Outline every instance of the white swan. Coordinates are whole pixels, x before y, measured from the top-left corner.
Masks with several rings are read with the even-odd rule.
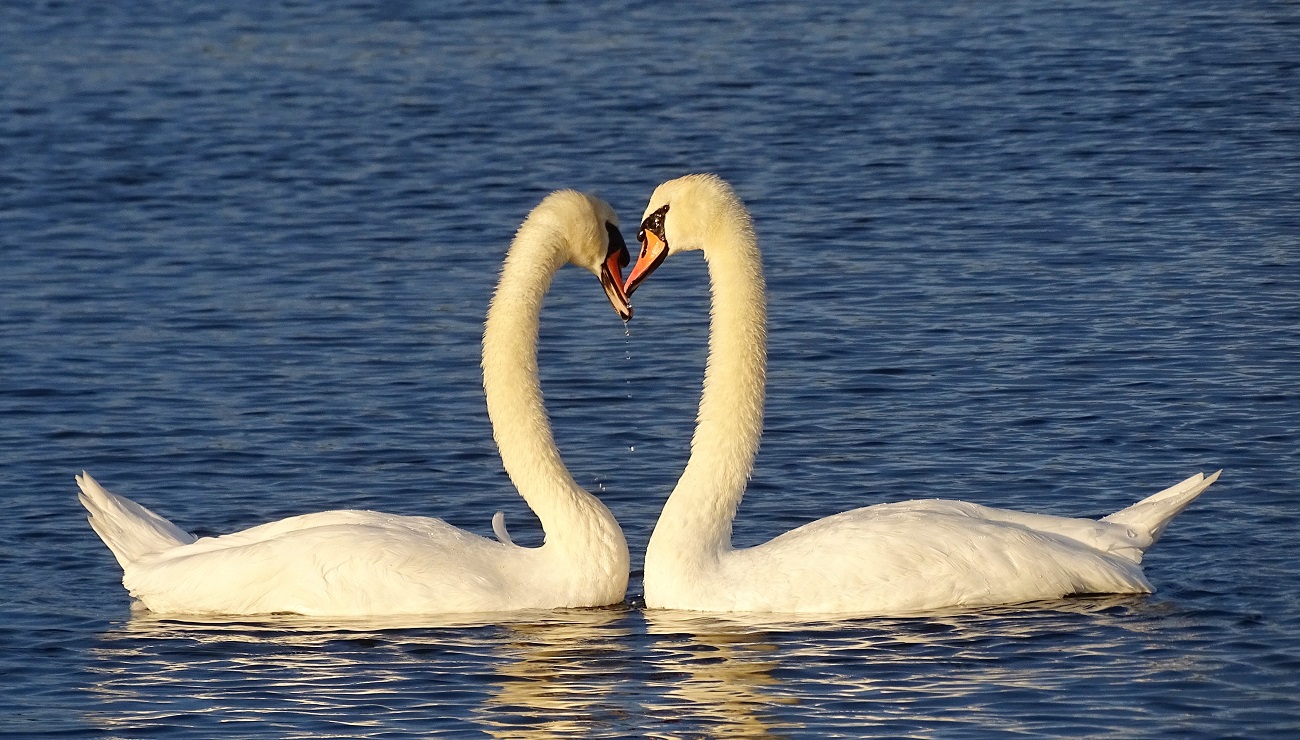
[[[597,198],[571,191],[550,194],[526,218],[510,247],[485,323],[482,364],[488,409],[504,467],[520,493],[539,518],[546,535],[543,546],[528,549],[511,543],[498,514],[493,523],[501,543],[461,530],[438,519],[352,510],[330,511],[297,516],[224,536],[198,539],[140,505],[106,491],[87,474],[76,477],[91,525],[112,551],[124,571],[123,583],[132,595],[153,612],[251,615],[284,612],[316,616],[359,616],[480,612],[607,605],[623,600],[629,573],[629,554],[624,535],[609,509],[575,482],[559,457],[545,411],[537,372],[536,353],[540,310],[555,272],[568,261],[598,275],[611,303],[625,320],[632,316],[620,275],[629,258],[612,208]]]
[[[710,276],[713,306],[707,367],[690,458],[655,527],[645,556],[644,584],[646,607],[695,610],[878,615],[904,614],[947,607],[1008,604],[1087,593],[1145,593],[1153,590],[1139,567],[1144,551],[1156,541],[1167,522],[1219,477],[1198,475],[1099,521],[1030,514],[955,501],[925,500],[870,506],[815,521],[753,548],[732,549],[732,523],[750,475],[761,435],[765,378],[765,298],[760,256],[750,216],[729,185],[714,175],[691,175],[661,184],[652,195],[638,235],[643,250],[626,283],[629,295],[670,253],[703,249]]]

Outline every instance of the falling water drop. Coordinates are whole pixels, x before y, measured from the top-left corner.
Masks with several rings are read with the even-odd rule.
[[[625,342],[625,361],[630,363],[632,359],[632,355],[630,347],[630,341]],[[627,390],[626,398],[632,399],[631,384],[631,378],[626,376],[625,377],[625,386]],[[625,336],[629,341],[631,337],[630,326],[626,321],[625,323]]]

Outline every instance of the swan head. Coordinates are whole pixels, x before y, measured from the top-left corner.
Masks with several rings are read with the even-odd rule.
[[[637,236],[640,243],[639,257],[626,282],[625,291],[628,295],[671,255],[680,252],[704,249],[720,228],[732,228],[735,215],[744,211],[739,199],[729,184],[714,174],[692,174],[662,183],[654,191],[644,213]]]
[[[624,321],[631,320],[633,312],[625,287],[622,271],[630,262],[630,255],[624,239],[618,227],[618,217],[610,205],[598,197],[571,190],[551,192],[534,211],[529,220],[538,218],[546,219],[560,236],[562,255],[570,263],[588,270],[598,278],[612,306]]]

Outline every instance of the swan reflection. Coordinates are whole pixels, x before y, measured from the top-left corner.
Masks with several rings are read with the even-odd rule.
[[[1137,613],[1162,609],[1144,597],[1126,595],[1056,600],[1021,606],[962,610],[907,618],[806,620],[767,614],[712,614],[653,610],[646,613],[654,667],[679,677],[665,688],[663,700],[652,707],[657,717],[688,727],[692,737],[705,727],[704,737],[780,737],[799,727],[842,732],[847,736],[933,734],[947,727],[955,713],[987,732],[1042,733],[1052,727],[1017,722],[1017,712],[1005,712],[1008,702],[1038,708],[1045,697],[1062,706],[1079,703],[1060,716],[1085,714],[1096,697],[1080,696],[1072,687],[1097,679],[1096,673],[1113,671],[1126,660],[1139,666],[1128,677],[1188,667],[1133,654],[1146,642],[1159,643],[1159,620],[1145,620]],[[663,737],[676,737],[669,724]]]
[[[482,617],[319,621],[289,616],[252,622],[230,619],[176,620],[140,612],[116,629],[106,632],[91,657],[93,706],[85,718],[102,729],[122,734],[148,730],[197,736],[238,734],[239,722],[280,737],[332,735],[362,738],[396,731],[471,730],[502,738],[577,736],[629,713],[621,704],[618,681],[631,643],[626,611],[620,607],[495,615],[490,623]]]
[[[623,612],[611,610],[589,610],[582,621],[522,623],[511,625],[498,651],[503,660],[496,665],[497,686],[476,713],[488,734],[498,738],[582,737],[620,722],[629,713],[617,697],[632,695],[625,685],[628,680],[625,666],[633,640]]]
[[[782,690],[781,683],[773,674],[782,658],[761,630],[764,625],[741,618],[703,616],[696,613],[665,610],[646,611],[647,632],[651,635],[651,658],[653,667],[670,677],[664,693],[647,707],[662,725],[662,734],[650,733],[652,737],[677,738],[676,727],[683,726],[694,736],[700,724],[707,728],[707,737],[756,738],[780,736],[783,730],[799,728],[800,724],[778,718],[774,710],[775,706],[799,703],[797,698]]]
[[[510,738],[649,736],[658,738],[906,735],[941,736],[957,717],[972,734],[1045,734],[1064,730],[1124,736],[1123,720],[1132,685],[1163,686],[1173,677],[1210,674],[1198,654],[1167,650],[1168,629],[1177,629],[1177,606],[1144,597],[1118,596],[890,619],[793,620],[771,615],[715,615],[657,610],[641,613],[619,608],[530,613],[461,619],[356,621],[326,624],[302,618],[184,621],[140,614],[102,635],[89,664],[91,683],[83,716],[107,735],[349,737],[448,733]],[[1086,717],[1089,727],[1058,728],[1058,717]]]

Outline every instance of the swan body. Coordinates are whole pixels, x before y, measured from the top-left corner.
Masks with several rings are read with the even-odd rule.
[[[869,506],[814,521],[752,548],[732,548],[731,528],[760,444],[765,383],[765,300],[760,257],[750,215],[728,184],[713,175],[691,175],[661,184],[651,198],[638,234],[643,250],[626,283],[629,295],[669,254],[701,248],[709,269],[713,305],[707,366],[690,460],[664,507],[648,545],[643,572],[647,608],[811,614],[894,615],[953,607],[1010,604],[1081,594],[1152,592],[1140,566],[1144,552],[1157,540],[1168,522],[1219,477],[1199,474],[1100,520],[1066,518],[991,508],[961,501],[924,500]]]
[[[76,478],[90,522],[124,569],[123,583],[132,596],[153,612],[248,615],[288,612],[314,616],[358,616],[484,612],[607,605],[623,600],[629,571],[629,555],[624,535],[609,509],[575,482],[559,457],[542,402],[536,362],[538,323],[543,300],[555,272],[567,262],[579,265],[598,275],[613,306],[625,319],[631,316],[620,274],[629,259],[612,209],[600,199],[572,191],[559,191],[546,197],[528,216],[511,244],[487,318],[483,340],[484,386],[495,437],[507,473],[542,523],[545,543],[533,549],[512,544],[500,513],[492,520],[499,542],[462,530],[439,519],[353,510],[328,511],[292,517],[219,537],[197,538],[141,505],[107,491],[86,473]]]

